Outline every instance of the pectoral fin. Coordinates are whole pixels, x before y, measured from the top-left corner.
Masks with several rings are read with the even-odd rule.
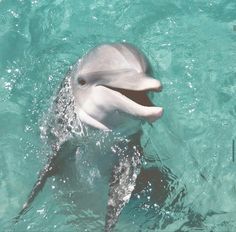
[[[31,191],[26,201],[18,215],[13,219],[16,223],[22,215],[26,213],[30,206],[33,201],[39,193],[43,188],[48,178],[49,178],[58,174],[63,168],[65,161],[64,159],[68,153],[73,154],[75,153],[76,148],[75,146],[70,148],[70,146],[69,142],[65,142],[65,143],[61,145],[59,149],[54,149],[54,151],[53,155],[49,158],[47,163],[41,171],[38,176],[38,178]]]
[[[109,185],[109,195],[108,202],[106,219],[105,226],[105,232],[111,232],[114,227],[122,210],[125,205],[129,200],[134,189],[136,180],[138,175],[140,171],[141,162],[140,151],[136,150],[134,155],[127,155],[120,158],[117,165],[114,166],[111,178]]]
[[[23,206],[21,211],[19,212],[18,216],[14,218],[15,222],[17,222],[21,216],[22,215],[27,212],[28,209],[31,204],[40,191],[42,190],[48,178],[56,174],[58,169],[57,155],[52,155],[54,156],[50,157],[47,163],[43,169],[40,173],[37,180],[32,189],[29,195],[27,200]]]

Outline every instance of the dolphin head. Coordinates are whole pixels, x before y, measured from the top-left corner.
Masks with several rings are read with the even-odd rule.
[[[146,94],[150,91],[158,91],[162,88],[159,81],[147,75],[149,66],[144,56],[136,49],[131,45],[124,43],[117,43],[115,44],[107,44],[101,45],[93,49],[78,62],[73,69],[71,75],[71,80],[72,92],[74,97],[75,107],[75,111],[80,120],[86,124],[95,128],[106,130],[125,130],[130,134],[136,132],[140,126],[140,122],[145,121],[152,123],[162,115],[163,108],[154,106]]]

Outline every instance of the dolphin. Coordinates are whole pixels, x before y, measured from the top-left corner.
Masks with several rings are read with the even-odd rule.
[[[111,166],[112,170],[110,174],[107,209],[105,221],[105,232],[110,232],[114,228],[123,207],[128,202],[135,187],[135,182],[140,171],[141,166],[142,148],[140,144],[140,137],[142,133],[141,126],[143,122],[152,123],[162,116],[163,108],[153,105],[147,94],[149,92],[161,90],[161,82],[148,75],[150,72],[150,66],[145,56],[133,46],[127,43],[113,43],[109,44],[102,44],[92,49],[69,70],[62,83],[49,110],[49,116],[46,121],[42,133],[49,142],[52,152],[46,164],[39,174],[38,178],[29,195],[25,204],[15,219],[17,221],[22,214],[26,213],[34,199],[42,189],[49,177],[59,174],[65,165],[66,160],[70,155],[77,154],[90,131],[98,131],[108,135],[105,140],[108,144],[109,149],[113,148],[113,153],[118,154],[112,162],[107,158],[106,166]],[[108,139],[110,134],[113,135],[112,139]],[[99,160],[93,163],[95,166]]]

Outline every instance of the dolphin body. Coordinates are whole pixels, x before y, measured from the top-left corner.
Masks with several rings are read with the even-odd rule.
[[[16,220],[27,211],[34,199],[41,190],[49,177],[59,174],[63,167],[69,155],[75,155],[80,161],[80,154],[81,144],[86,141],[88,136],[96,132],[105,134],[105,142],[108,148],[113,150],[113,159],[107,158],[105,166],[98,166],[102,170],[106,165],[108,174],[110,170],[107,211],[105,225],[105,231],[109,232],[113,229],[121,211],[124,206],[129,200],[134,189],[136,179],[140,171],[141,165],[142,148],[140,144],[141,128],[141,123],[144,121],[151,123],[162,116],[163,108],[154,106],[146,94],[150,91],[161,91],[161,85],[159,81],[149,76],[148,73],[150,68],[146,59],[138,50],[129,44],[125,43],[115,43],[113,44],[104,44],[94,48],[75,64],[73,68],[69,71],[61,85],[49,112],[49,117],[44,128],[43,135],[47,138],[52,149],[52,154],[49,158],[47,163],[40,173],[36,182]],[[92,157],[94,166],[100,161],[95,156]]]

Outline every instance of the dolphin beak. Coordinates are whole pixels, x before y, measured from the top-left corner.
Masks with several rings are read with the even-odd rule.
[[[163,112],[163,108],[155,106],[151,101],[147,95],[148,91],[161,91],[161,82],[150,77],[149,77],[142,73],[139,74],[126,76],[120,77],[107,83],[102,86],[108,90],[107,97],[111,94],[111,96],[117,109],[135,117],[143,119],[151,123],[155,121],[162,116]]]
[[[112,77],[106,78],[106,79],[110,80],[106,82],[102,85],[114,88],[127,90],[140,91],[160,91],[162,89],[160,81],[148,76],[144,73],[136,73],[129,71],[124,72],[119,74],[118,72],[115,76],[115,73],[112,74]],[[116,76],[118,73],[119,77]]]

